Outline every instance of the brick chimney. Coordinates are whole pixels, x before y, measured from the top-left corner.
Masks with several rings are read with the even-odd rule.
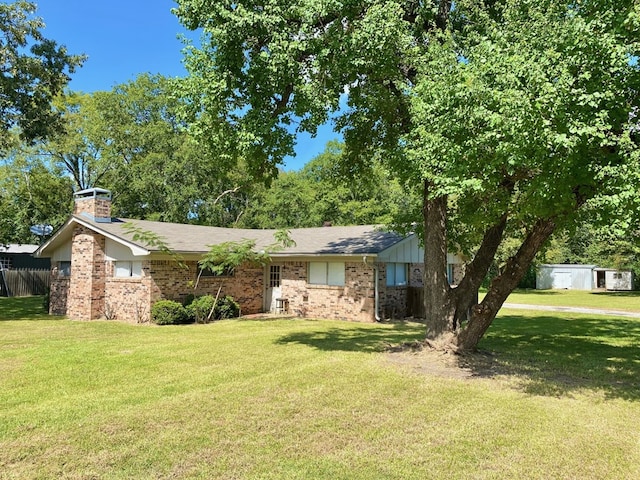
[[[74,192],[74,215],[80,215],[85,216],[96,222],[105,223],[111,222],[111,192],[108,190],[97,188],[88,189]]]

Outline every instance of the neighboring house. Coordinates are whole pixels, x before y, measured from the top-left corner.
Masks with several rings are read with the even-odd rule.
[[[0,244],[0,269],[5,270],[32,269],[50,269],[50,261],[46,258],[36,258],[32,255],[38,250],[38,245],[24,244],[12,244],[4,245]]]
[[[21,244],[0,245],[0,296],[4,297],[42,295],[49,291],[50,267],[50,262],[48,258],[36,258],[32,255],[38,249],[38,245]]]
[[[231,241],[254,240],[258,251],[274,243],[274,230],[237,229],[111,218],[110,192],[98,188],[76,192],[74,215],[35,253],[41,257],[50,257],[52,264],[50,304],[51,314],[63,314],[75,319],[115,318],[132,321],[148,321],[151,304],[161,299],[181,300],[191,295],[215,294],[219,285],[223,284],[222,294],[231,295],[240,304],[243,315],[279,310],[300,316],[363,321],[405,316],[408,286],[422,286],[423,251],[414,235],[405,237],[370,226],[305,228],[289,230],[296,245],[271,254],[271,263],[265,266],[242,265],[227,276],[202,275],[194,291],[198,270],[198,262],[213,244]],[[188,269],[181,268],[174,259],[159,249],[134,241],[130,230],[124,226],[128,221],[145,232],[153,232],[174,252],[181,255]],[[462,261],[449,254],[451,281],[459,280],[462,274]]]
[[[563,264],[546,264],[538,266],[536,280],[536,289],[564,289],[591,290],[601,288],[609,290],[632,290],[633,286],[633,279],[631,271],[627,271],[612,269],[599,268],[595,265]]]

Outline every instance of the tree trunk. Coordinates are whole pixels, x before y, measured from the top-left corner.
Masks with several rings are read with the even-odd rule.
[[[453,331],[454,316],[451,310],[450,295],[450,288],[447,277],[447,245],[446,230],[447,208],[447,196],[441,196],[431,199],[429,195],[432,185],[425,179],[423,197],[423,217],[425,229],[424,236],[424,274],[423,281],[425,293],[425,314],[427,326],[426,339],[439,344],[446,340],[445,336]]]
[[[455,350],[459,352],[464,351],[472,351],[476,349],[478,343],[489,327],[509,295],[519,284],[540,248],[553,232],[556,225],[553,219],[540,219],[530,231],[515,255],[509,259],[502,273],[493,280],[483,301],[472,307],[469,322],[455,335]]]

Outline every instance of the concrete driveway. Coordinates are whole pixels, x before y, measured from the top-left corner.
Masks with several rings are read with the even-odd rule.
[[[504,303],[502,308],[536,310],[545,311],[552,311],[563,312],[580,313],[617,316],[624,317],[640,318],[640,312],[632,312],[616,310],[593,308],[574,307],[556,306],[534,305],[514,303]]]

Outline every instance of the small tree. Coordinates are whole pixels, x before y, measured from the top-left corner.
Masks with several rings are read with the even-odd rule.
[[[209,270],[215,275],[220,276],[221,280],[214,301],[206,321],[211,319],[217,305],[220,294],[224,285],[224,274],[233,272],[241,265],[245,264],[257,266],[264,266],[271,262],[271,258],[270,253],[296,244],[291,238],[287,230],[279,230],[274,233],[274,242],[268,246],[263,250],[255,251],[256,241],[247,239],[237,242],[225,242],[215,245],[211,245],[209,250],[198,263],[200,270],[196,284],[197,285],[203,270]]]

